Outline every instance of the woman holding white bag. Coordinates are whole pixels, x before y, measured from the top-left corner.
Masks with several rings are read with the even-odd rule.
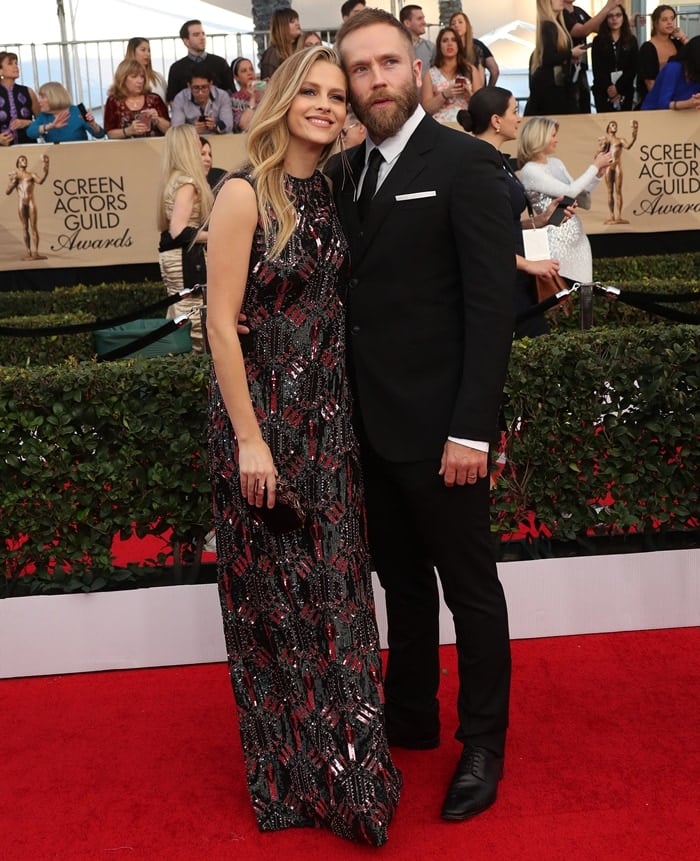
[[[590,193],[598,184],[612,163],[613,155],[609,152],[600,152],[596,154],[591,165],[576,179],[572,178],[562,161],[554,156],[558,143],[559,124],[555,120],[545,117],[532,117],[524,125],[519,136],[518,161],[520,168],[519,175],[535,213],[541,213],[549,207],[553,199],[564,196],[575,199],[578,205],[585,209],[590,208]],[[559,274],[570,281],[587,282],[592,281],[592,257],[591,248],[581,222],[576,214],[558,227],[548,226],[548,234],[551,256],[560,262]]]

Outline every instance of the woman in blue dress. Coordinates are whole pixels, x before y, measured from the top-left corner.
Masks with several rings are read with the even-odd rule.
[[[682,48],[678,60],[672,60],[663,67],[641,106],[643,110],[665,109],[678,110],[700,109],[700,36],[695,36]]]

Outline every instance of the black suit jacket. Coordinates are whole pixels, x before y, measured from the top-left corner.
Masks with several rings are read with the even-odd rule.
[[[496,149],[461,132],[442,126],[426,115],[374,197],[366,223],[361,225],[353,198],[364,160],[364,144],[348,152],[349,168],[338,155],[327,165],[340,217],[350,245],[352,273],[347,300],[349,355],[357,402],[368,441],[380,455],[393,462],[408,462],[439,457],[448,436],[488,441],[494,438],[514,323],[515,253],[510,202],[504,173]]]

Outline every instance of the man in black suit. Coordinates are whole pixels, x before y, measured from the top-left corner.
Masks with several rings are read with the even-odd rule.
[[[203,76],[212,81],[218,89],[231,92],[233,88],[233,81],[231,69],[227,61],[218,55],[206,53],[206,36],[200,20],[191,20],[184,23],[180,29],[179,35],[188,51],[187,56],[177,61],[171,65],[168,73],[167,96],[167,102],[172,102],[176,95],[187,87],[192,72],[196,70]]]
[[[439,595],[435,568],[454,619],[460,676],[457,737],[465,747],[443,805],[442,817],[461,821],[491,806],[502,774],[510,680],[510,650],[505,600],[497,574],[489,523],[489,443],[495,435],[514,322],[515,253],[506,180],[496,151],[487,144],[437,123],[419,107],[420,61],[414,58],[410,35],[395,18],[382,10],[368,9],[346,20],[335,42],[348,75],[352,108],[367,130],[368,140],[348,153],[349,163],[338,157],[327,168],[351,251],[352,270],[348,298],[349,367],[353,378],[364,465],[371,554],[386,594],[389,647],[386,687],[387,733],[391,744],[424,750],[439,745]]]

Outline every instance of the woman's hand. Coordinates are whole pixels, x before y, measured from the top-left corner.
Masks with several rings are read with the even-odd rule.
[[[441,90],[435,95],[441,95],[443,99],[448,100],[463,96],[471,92],[468,79],[464,79],[454,83],[448,85],[448,86]]]
[[[545,260],[531,261],[527,260],[525,271],[534,276],[554,277],[559,271],[560,265],[558,260]]]
[[[260,81],[252,80],[246,85],[246,89],[249,95],[249,100],[250,106],[257,106],[261,99],[265,89],[259,86]]]
[[[150,117],[143,117],[143,111],[140,116],[132,121],[131,125],[126,127],[128,128],[130,137],[136,137],[148,135],[151,131],[151,124]]]
[[[561,196],[552,199],[548,207],[540,213],[535,215],[533,219],[535,228],[538,228],[546,226],[554,212],[563,198]]]
[[[65,109],[55,114],[53,121],[46,128],[62,128],[66,126],[68,122],[69,118],[69,109]]]
[[[579,45],[571,48],[571,57],[574,62],[579,62],[586,52],[587,48],[583,45]]]
[[[594,157],[593,164],[597,170],[599,178],[602,177],[607,170],[612,164],[614,160],[613,152],[600,152]]]
[[[2,132],[0,135],[0,145],[5,146],[11,146],[14,141],[14,136],[9,132]]]
[[[535,228],[547,226],[551,217],[563,199],[561,195],[558,198],[553,198],[548,207],[542,213],[536,214],[533,218]],[[560,224],[564,223],[574,216],[578,205],[575,200],[571,205],[567,206],[564,210],[565,214]]]
[[[242,495],[250,504],[261,508],[265,498],[268,508],[274,507],[275,501],[277,473],[269,447],[259,435],[254,440],[243,442],[239,441],[239,467]]]

